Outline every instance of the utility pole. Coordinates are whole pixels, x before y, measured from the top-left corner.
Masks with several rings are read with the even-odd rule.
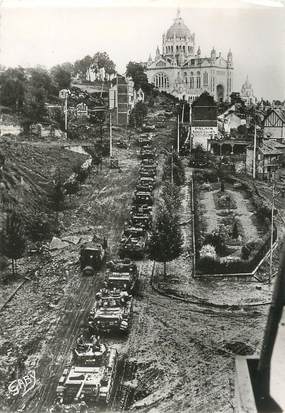
[[[272,198],[271,217],[271,229],[270,248],[270,262],[269,277],[268,281],[269,285],[271,284],[272,276],[272,269],[273,251],[273,244],[274,226],[274,210],[275,192],[275,173],[273,173],[273,177],[272,194]]]
[[[182,115],[182,120],[181,121],[183,125],[184,119],[184,113],[185,105],[183,102]]]
[[[110,161],[111,163],[112,155],[112,113],[110,109],[109,116],[109,129],[110,145]]]
[[[171,159],[171,183],[173,186],[174,181],[173,170],[174,165],[173,167],[173,146],[172,144]]]
[[[253,159],[253,179],[257,178],[256,177],[256,122],[255,120],[254,135],[254,142]]]
[[[67,135],[68,121],[68,117],[67,119],[68,113],[68,96],[70,92],[68,89],[61,89],[59,93],[59,98],[63,100],[64,100],[64,108],[63,108],[65,123],[64,121],[65,129],[65,139],[67,139]]]
[[[180,142],[180,138],[179,133],[180,135],[179,124],[179,115],[178,113],[177,120],[177,152],[179,156],[179,150],[180,148],[179,149]]]

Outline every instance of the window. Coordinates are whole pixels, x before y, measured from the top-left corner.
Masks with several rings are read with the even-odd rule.
[[[201,88],[201,81],[200,74],[196,79],[196,86],[198,89]]]
[[[168,76],[164,73],[158,73],[154,76],[153,81],[153,82],[156,87],[160,89],[165,89],[169,88],[169,81]]]
[[[193,72],[191,72],[190,83],[190,88],[193,89],[194,87],[194,81]]]

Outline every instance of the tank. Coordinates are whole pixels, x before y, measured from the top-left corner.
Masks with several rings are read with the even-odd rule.
[[[94,404],[101,402],[109,404],[112,394],[116,372],[118,356],[116,349],[105,349],[105,350],[101,356],[97,358],[93,366],[72,366],[64,370],[56,390],[57,396],[61,398],[66,405],[79,402],[83,398],[89,404]]]
[[[132,313],[133,301],[132,297],[126,291],[123,295],[121,291],[112,292],[110,291],[108,296],[105,296],[96,301],[89,315],[89,327],[91,333],[99,334],[128,333],[130,326]]]
[[[135,289],[138,279],[138,273],[137,266],[134,262],[127,258],[121,260],[111,261],[107,263],[106,281],[110,289],[116,289],[121,290],[125,287],[129,293],[133,293]]]

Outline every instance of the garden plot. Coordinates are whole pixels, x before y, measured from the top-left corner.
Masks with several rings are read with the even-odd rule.
[[[206,182],[208,174],[199,172],[194,179],[195,192],[195,236],[198,265],[198,269],[205,273],[228,273],[251,272],[268,250],[268,234],[270,223],[268,216],[268,208],[266,209],[256,194],[252,195],[245,184],[229,180],[220,182],[216,177],[211,177],[211,182]]]

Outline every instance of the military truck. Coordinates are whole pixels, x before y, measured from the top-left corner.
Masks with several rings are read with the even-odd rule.
[[[105,260],[106,256],[107,243],[104,241],[103,243],[93,242],[89,242],[82,245],[80,251],[80,267],[83,275],[90,276],[95,274],[96,270],[100,269],[103,264]]]

